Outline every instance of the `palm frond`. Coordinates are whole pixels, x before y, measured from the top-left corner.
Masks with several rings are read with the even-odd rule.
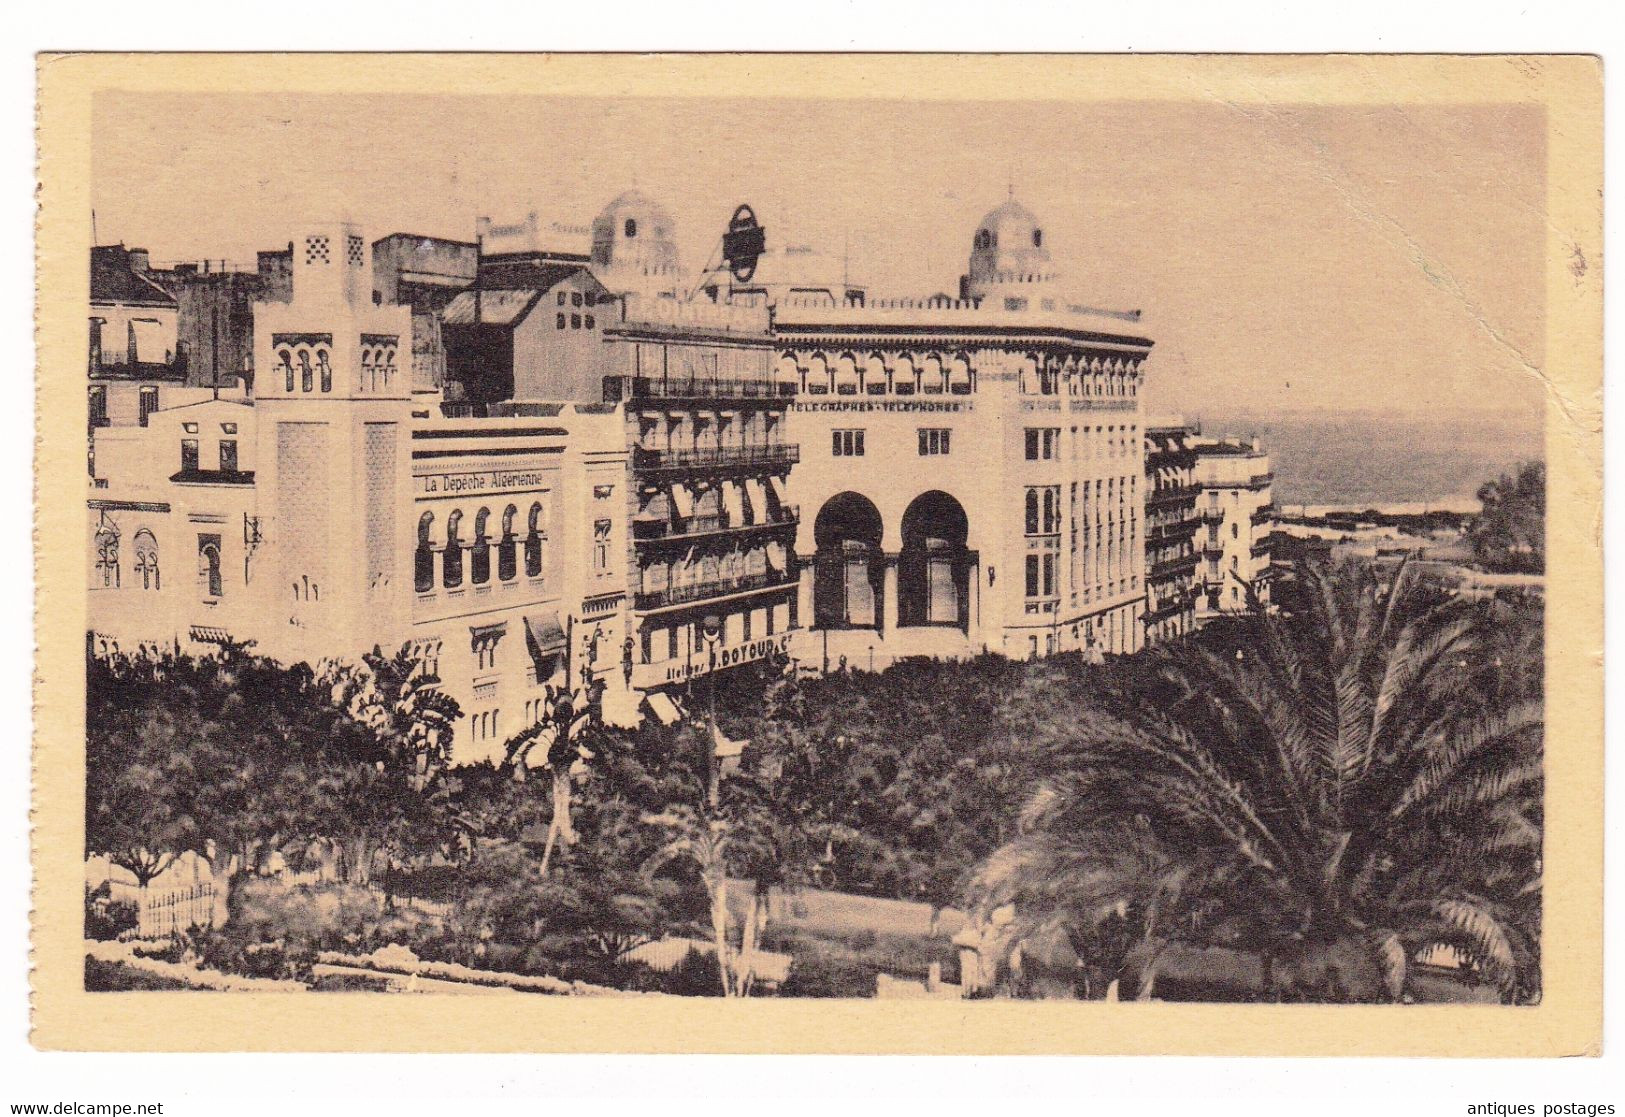
[[[1540,703],[1521,703],[1506,710],[1494,712],[1453,725],[1442,726],[1440,736],[1426,742],[1418,771],[1399,794],[1390,812],[1396,818],[1419,804],[1428,802],[1465,771],[1475,758],[1519,735],[1543,727],[1544,708]],[[1538,777],[1539,763],[1534,766]]]

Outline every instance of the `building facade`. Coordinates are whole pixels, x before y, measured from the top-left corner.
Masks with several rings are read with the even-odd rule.
[[[1198,622],[1250,610],[1249,588],[1259,606],[1269,605],[1270,558],[1267,543],[1273,516],[1271,460],[1257,439],[1226,439],[1199,439],[1196,444],[1196,480],[1201,489],[1199,500],[1202,596],[1197,609]]]
[[[1199,489],[1195,477],[1197,455],[1192,443],[1197,431],[1178,422],[1152,421],[1145,431],[1145,485],[1146,587],[1145,636],[1147,643],[1160,643],[1193,632],[1199,595],[1198,568],[1202,561],[1196,538],[1202,526],[1198,508]]]
[[[89,534],[92,645],[105,650],[196,649],[242,640],[283,661],[316,661],[408,647],[465,710],[453,747],[457,760],[496,758],[507,738],[543,717],[550,694],[597,680],[616,709],[732,666],[784,656],[811,670],[884,666],[906,656],[1122,654],[1189,632],[1198,617],[1242,608],[1225,579],[1267,590],[1268,459],[1255,445],[1204,440],[1182,425],[1146,422],[1142,400],[1151,342],[1138,313],[1069,302],[1040,221],[1013,199],[990,212],[973,231],[959,298],[877,299],[822,264],[803,273],[782,260],[749,283],[689,283],[666,211],[634,190],[615,198],[585,231],[580,254],[546,247],[535,217],[510,231],[486,223],[474,244],[398,233],[370,244],[348,223],[303,231],[284,252],[262,253],[244,373],[236,390],[152,401],[131,423],[94,422]],[[162,307],[167,291],[132,268],[118,281]]]
[[[496,418],[449,419],[415,399],[404,356],[411,339],[411,308],[374,305],[368,248],[353,225],[311,230],[295,241],[292,300],[255,306],[255,363],[262,370],[252,401],[210,400],[156,411],[145,427],[99,428],[89,507],[90,641],[97,651],[188,650],[244,640],[283,662],[355,659],[373,649],[410,648],[465,710],[452,744],[456,761],[499,757],[504,740],[545,715],[547,690],[598,678],[616,696],[625,696],[627,677],[616,651],[626,641],[627,457],[619,409],[555,403]]]
[[[798,450],[786,437],[787,397],[772,380],[774,345],[767,309],[688,299],[670,215],[636,191],[617,196],[593,222],[591,258],[575,261],[546,250],[501,252],[482,259],[476,284],[458,295],[445,310],[448,414],[505,415],[543,398],[618,407],[624,419],[626,513],[632,528],[624,551],[630,627],[622,651],[632,686],[643,691],[680,685],[703,674],[787,652],[789,631],[798,624],[793,540],[799,519],[786,487]]]
[[[803,448],[789,494],[804,512],[796,546],[803,570],[800,611],[809,630],[796,638],[796,658],[822,666],[882,664],[907,655],[958,657],[990,652],[1023,659],[1068,650],[1126,653],[1141,647],[1145,604],[1143,510],[1144,456],[1141,392],[1152,342],[1139,331],[1139,312],[1106,311],[1069,304],[1060,296],[1042,228],[1028,211],[1011,201],[989,213],[975,230],[962,299],[884,300],[787,299],[774,305],[773,329],[780,354],[774,378],[791,394],[790,437]]]

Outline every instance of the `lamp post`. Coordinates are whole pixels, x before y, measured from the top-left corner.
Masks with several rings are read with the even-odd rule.
[[[716,731],[715,716],[716,694],[716,649],[722,634],[722,621],[716,614],[707,614],[703,621],[703,635],[708,651],[708,720],[706,750],[707,760],[707,794],[709,803],[713,809],[717,806],[719,797],[720,761],[716,754]]]

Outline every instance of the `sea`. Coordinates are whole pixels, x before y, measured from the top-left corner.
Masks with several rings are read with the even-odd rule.
[[[1259,437],[1270,456],[1275,479],[1272,495],[1277,506],[1389,507],[1403,505],[1463,507],[1472,505],[1478,487],[1525,462],[1543,458],[1543,432],[1538,416],[1473,411],[1448,415],[1409,415],[1375,412],[1204,413],[1198,420],[1205,435]]]

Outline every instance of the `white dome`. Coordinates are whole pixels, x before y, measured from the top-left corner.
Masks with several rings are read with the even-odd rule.
[[[1013,198],[992,209],[979,223],[974,235],[964,287],[966,293],[974,297],[987,297],[993,287],[1003,289],[1010,285],[1051,287],[1057,278],[1050,255],[1046,233],[1037,217]],[[1007,297],[1016,293],[1006,291]]]
[[[637,189],[624,192],[608,204],[593,221],[591,235],[591,258],[594,271],[613,291],[647,287],[650,280],[660,282],[674,280],[682,273],[674,235],[675,223],[667,211]]]

